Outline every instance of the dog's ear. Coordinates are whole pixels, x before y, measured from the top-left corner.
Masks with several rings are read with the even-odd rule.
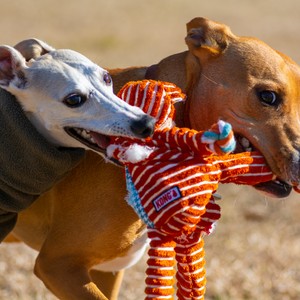
[[[185,39],[190,51],[195,55],[199,57],[204,56],[216,56],[220,54],[225,50],[229,43],[230,39],[234,37],[229,27],[223,24],[217,23],[207,19],[198,17],[191,20],[187,25],[187,35]]]
[[[32,38],[33,39],[27,39],[20,42],[13,47],[16,49],[25,57],[26,61],[28,61],[31,59],[35,59],[42,55],[55,50],[54,48],[50,46],[46,43],[40,40]]]
[[[0,46],[0,86],[4,88],[10,85],[11,82],[13,81],[15,85],[19,87],[25,83],[25,79],[23,70],[26,68],[26,62],[23,56],[16,50],[12,47],[8,46]]]

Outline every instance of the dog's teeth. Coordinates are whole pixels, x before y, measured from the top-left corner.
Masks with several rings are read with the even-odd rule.
[[[78,128],[74,128],[74,129],[78,135],[79,135],[84,139],[90,142],[91,143],[96,144],[95,140],[93,138],[90,133],[90,131],[84,129]]]
[[[91,137],[89,133],[85,130],[83,130],[81,134],[85,139],[90,139]]]
[[[249,147],[250,147],[250,143],[249,140],[244,137],[241,139],[241,143],[244,148],[248,151]]]
[[[82,131],[82,130],[78,128],[74,128],[74,130],[75,130],[77,134],[81,135]]]
[[[85,139],[89,141],[91,143],[96,144],[96,143],[92,136],[91,136],[89,131],[83,130],[82,131],[81,136]]]

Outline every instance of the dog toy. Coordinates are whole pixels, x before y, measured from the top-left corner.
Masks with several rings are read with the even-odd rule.
[[[261,182],[272,180],[274,176],[267,166],[263,157],[257,152],[248,152],[237,154],[228,154],[235,148],[235,140],[229,123],[221,121],[214,125],[209,131],[201,132],[184,128],[175,127],[173,118],[175,111],[174,104],[180,101],[184,101],[185,96],[178,87],[170,83],[145,80],[144,81],[130,82],[121,89],[118,96],[131,105],[139,106],[143,111],[156,118],[156,125],[153,137],[141,140],[119,137],[111,139],[111,143],[107,150],[108,156],[116,159],[125,165],[127,188],[129,192],[127,200],[141,218],[147,225],[150,244],[146,283],[146,299],[173,299],[175,276],[177,280],[177,299],[204,299],[205,288],[204,249],[203,236],[212,232],[215,223],[220,217],[220,207],[215,203],[214,194],[217,189],[219,182],[226,183],[233,182],[239,184],[254,185]],[[177,262],[177,272],[174,270]]]

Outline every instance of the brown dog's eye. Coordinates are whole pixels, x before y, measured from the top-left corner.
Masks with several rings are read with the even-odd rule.
[[[105,85],[111,85],[112,81],[112,79],[110,75],[108,74],[110,73],[105,73],[103,77],[103,81],[107,84]]]
[[[279,98],[276,92],[266,90],[264,91],[259,92],[259,97],[262,103],[269,106],[274,106],[278,105]]]

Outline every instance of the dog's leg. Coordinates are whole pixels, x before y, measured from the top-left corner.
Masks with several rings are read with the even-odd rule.
[[[21,240],[20,240],[12,234],[9,234],[3,241],[8,243],[12,243],[21,242]]]
[[[103,272],[94,269],[90,271],[90,274],[93,280],[93,281],[102,292],[111,300],[117,300],[122,281],[124,274],[124,270],[117,272],[112,273],[110,272]]]
[[[36,275],[41,279],[49,290],[60,299],[65,300],[106,300],[110,299],[105,296],[98,288],[95,283],[93,283],[85,264],[78,260],[77,257],[68,256],[54,257],[47,251],[42,250],[37,258],[34,271]]]
[[[93,277],[88,273],[94,266],[109,262],[117,258],[126,256],[135,240],[140,237],[143,225],[134,212],[124,199],[126,195],[126,188],[124,180],[124,170],[104,162],[97,154],[89,152],[85,155],[95,157],[90,163],[84,163],[79,166],[62,181],[57,185],[56,190],[51,191],[46,195],[52,199],[47,213],[43,215],[43,220],[48,222],[44,227],[37,223],[36,227],[42,231],[35,235],[40,237],[34,244],[42,244],[35,266],[35,273],[54,294],[61,299],[77,299],[81,300],[90,299],[117,299],[118,288],[122,273],[113,279],[111,273],[105,273],[96,276],[97,283],[93,283]],[[45,208],[44,195],[32,205],[37,217],[40,217]],[[80,201],[89,195],[101,185],[102,193],[92,197],[92,203]],[[74,190],[73,178],[77,177],[76,194],[72,193],[65,194],[66,191]],[[84,186],[85,178],[81,174],[90,174],[88,185]],[[111,189],[112,183],[114,187],[120,187],[121,190]],[[24,222],[22,228],[26,227],[26,222]],[[102,207],[99,213],[98,207]],[[25,213],[22,219],[26,219]],[[23,234],[20,229],[19,235]],[[64,213],[68,211],[68,216]],[[126,218],[122,217],[126,214]]]

